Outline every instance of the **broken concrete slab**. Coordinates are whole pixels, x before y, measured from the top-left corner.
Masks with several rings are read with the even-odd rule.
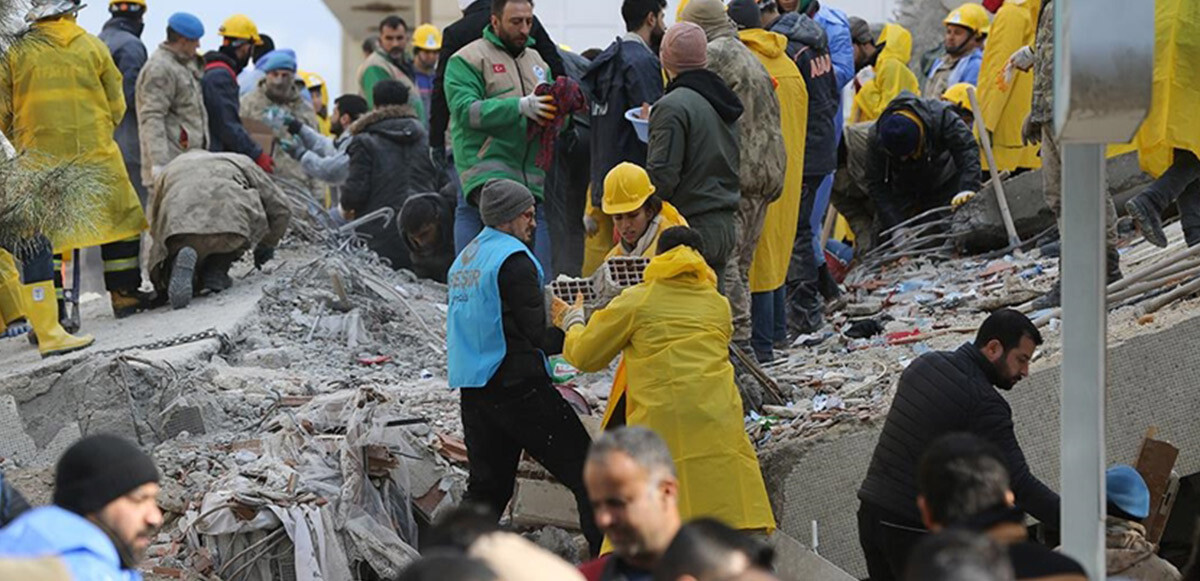
[[[549,481],[518,478],[515,486],[513,499],[510,506],[512,525],[519,527],[535,527],[554,526],[571,530],[579,530],[579,515],[574,495],[563,485]]]
[[[777,531],[768,538],[767,542],[775,551],[775,568],[778,576],[785,581],[854,581],[856,578],[847,573],[792,537],[781,531]]]

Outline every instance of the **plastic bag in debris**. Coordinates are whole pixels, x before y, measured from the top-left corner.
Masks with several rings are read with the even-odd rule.
[[[294,564],[296,581],[350,581],[352,577],[349,564],[331,517],[332,510],[328,505],[321,507],[310,505],[297,505],[286,508],[271,506],[270,510],[280,519],[287,534],[294,544]]]
[[[370,565],[381,578],[390,579],[398,578],[405,567],[420,557],[418,552],[400,539],[393,531],[358,507],[351,507],[344,529],[355,549],[356,554]]]
[[[554,384],[559,385],[569,383],[581,375],[581,372],[569,363],[560,355],[555,355],[548,358],[549,368],[551,371],[551,378]]]

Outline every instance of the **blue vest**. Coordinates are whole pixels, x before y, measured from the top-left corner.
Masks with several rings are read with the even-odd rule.
[[[56,506],[44,506],[24,513],[0,532],[0,558],[21,557],[29,558],[51,556],[58,557],[70,572],[73,580],[141,581],[143,576],[137,571],[122,569],[119,555],[112,542],[102,530],[83,517]]]
[[[541,266],[527,246],[515,237],[486,226],[482,231],[456,258],[448,274],[449,308],[447,320],[448,366],[449,384],[451,388],[477,388],[485,386],[503,362],[507,349],[502,320],[502,306],[498,282],[499,269],[510,256],[523,251],[537,265],[540,286],[543,275]]]
[[[968,83],[973,85],[977,85],[981,66],[983,53],[981,49],[975,49],[974,51],[960,59],[956,64],[948,78],[947,83],[947,87],[960,83]],[[935,72],[941,67],[944,57],[940,57],[935,62],[931,68],[927,77],[932,78]]]

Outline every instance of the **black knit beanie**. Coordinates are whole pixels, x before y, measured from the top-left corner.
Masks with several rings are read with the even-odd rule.
[[[151,458],[131,442],[118,436],[99,434],[81,439],[69,448],[60,459],[57,465],[53,503],[58,506],[80,515],[88,515],[97,512],[112,501],[147,483],[159,481],[159,473]]]

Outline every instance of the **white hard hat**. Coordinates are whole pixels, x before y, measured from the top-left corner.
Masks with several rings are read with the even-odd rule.
[[[47,18],[76,13],[86,6],[79,0],[32,0],[30,10],[25,17],[26,22],[35,22]]]

